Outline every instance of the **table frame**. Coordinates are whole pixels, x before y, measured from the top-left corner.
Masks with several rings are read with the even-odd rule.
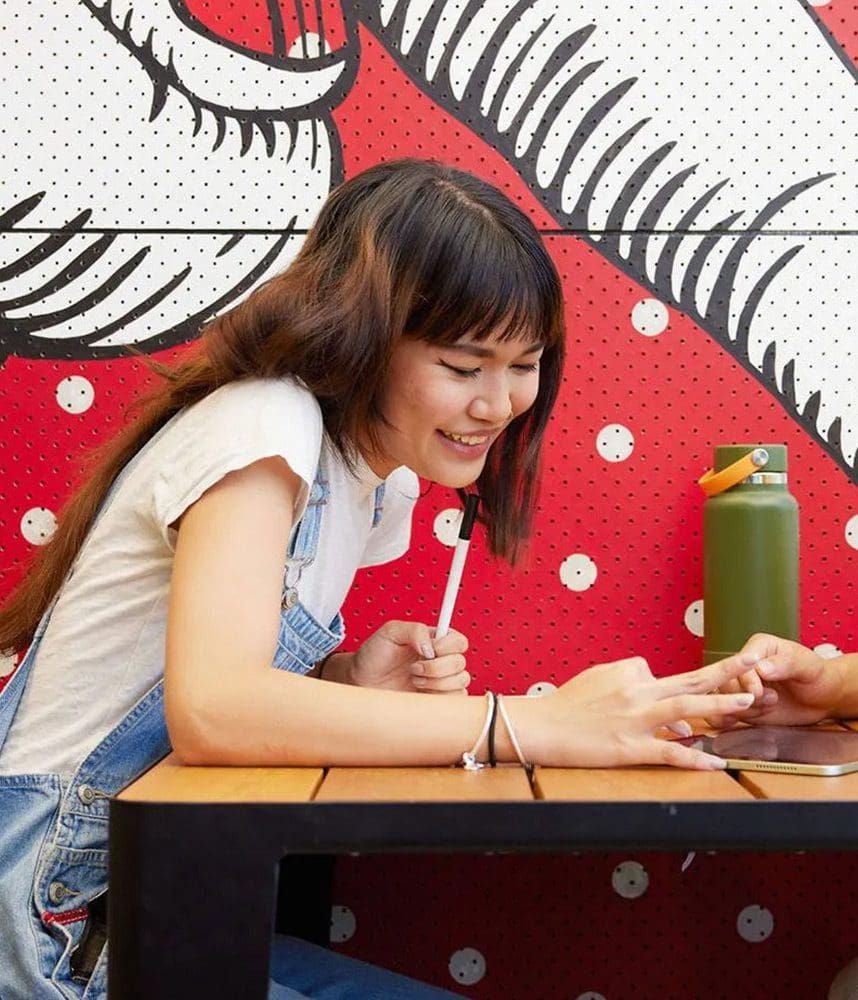
[[[843,850],[858,847],[858,802],[842,801],[568,802],[431,802],[167,803],[118,800],[111,804],[110,846],[111,898],[109,913],[111,998],[118,1000],[185,998],[190,995],[240,996],[246,1000],[263,1000],[267,993],[270,942],[274,923],[278,862],[286,856],[354,853],[463,852],[536,853],[545,852],[634,850]]]

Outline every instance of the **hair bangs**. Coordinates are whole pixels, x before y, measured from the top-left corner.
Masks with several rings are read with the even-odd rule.
[[[499,233],[496,227],[473,226],[473,218],[463,226],[460,215],[459,230],[446,239],[435,237],[424,248],[418,268],[420,274],[415,284],[414,306],[407,324],[407,335],[435,343],[453,343],[465,338],[477,342],[489,339],[526,340],[531,344],[547,344],[555,340],[558,324],[559,294],[550,260],[545,254],[545,261],[536,260],[505,233]],[[472,227],[483,230],[468,239]]]

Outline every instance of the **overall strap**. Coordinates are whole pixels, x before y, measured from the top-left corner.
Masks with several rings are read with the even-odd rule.
[[[310,488],[307,506],[301,518],[293,528],[288,547],[288,555],[291,560],[306,565],[315,559],[318,546],[323,510],[330,496],[330,486],[324,459],[320,456],[313,483]]]
[[[299,522],[293,527],[287,549],[288,559],[284,576],[283,595],[283,609],[288,611],[298,600],[298,586],[303,568],[311,564],[317,553],[324,509],[330,497],[330,485],[328,469],[327,441],[323,440],[319,460],[309,495],[307,506]],[[382,482],[375,490],[372,529],[381,522],[386,483]]]
[[[330,495],[330,488],[324,456],[325,443],[324,440],[313,482],[310,488],[307,506],[300,520],[293,526],[287,549],[287,558],[283,578],[281,607],[284,614],[291,611],[297,603],[299,598],[298,589],[303,569],[312,563],[316,557],[320,535],[323,512]]]
[[[307,507],[301,519],[293,528],[288,547],[288,554],[291,561],[307,565],[315,559],[318,546],[323,510],[330,497],[330,485],[328,469],[329,458],[326,452],[329,446],[324,440],[310,492]],[[372,525],[373,529],[380,523],[383,513],[383,502],[387,483],[382,482],[375,488]]]

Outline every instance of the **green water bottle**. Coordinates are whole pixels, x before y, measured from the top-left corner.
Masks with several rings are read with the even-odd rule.
[[[716,445],[714,468],[699,481],[707,497],[703,507],[704,543],[704,666],[738,652],[754,632],[766,632],[794,640],[799,639],[799,594],[798,571],[799,543],[798,504],[788,490],[786,445]]]

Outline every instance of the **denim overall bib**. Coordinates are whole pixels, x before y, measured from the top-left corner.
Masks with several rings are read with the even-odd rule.
[[[171,751],[163,709],[163,681],[159,681],[91,752],[69,779],[56,774],[0,775],[0,1000],[105,999],[107,987],[107,946],[81,970],[81,944],[91,911],[103,908],[107,884],[108,800]],[[292,532],[284,582],[281,621],[273,666],[303,675],[342,643],[345,628],[340,614],[325,628],[298,601],[297,585],[302,571],[316,556],[323,512],[330,490],[321,458],[305,513]],[[25,657],[0,695],[0,753],[4,744],[53,609],[53,604],[43,616]],[[376,488],[373,527],[381,520],[384,486]],[[123,472],[103,503],[103,512],[124,476]]]

